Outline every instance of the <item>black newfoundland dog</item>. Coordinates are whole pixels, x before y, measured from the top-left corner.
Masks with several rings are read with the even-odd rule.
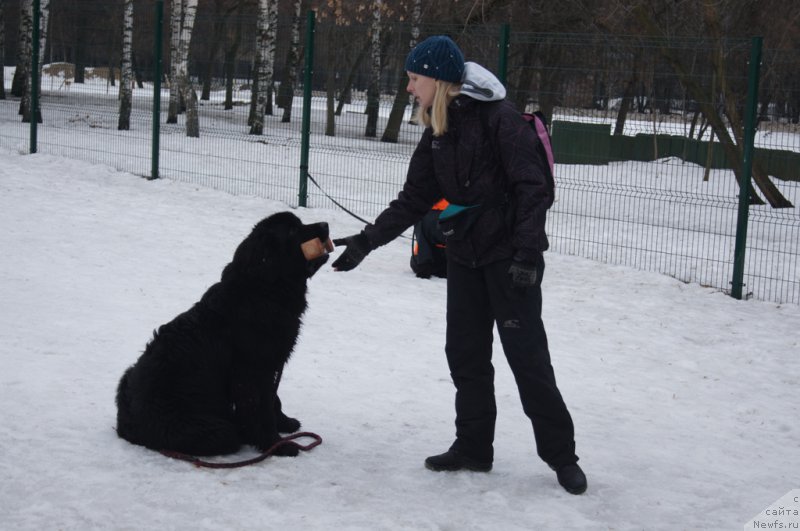
[[[235,452],[245,443],[265,451],[280,439],[279,432],[287,433],[299,430],[300,422],[283,414],[277,393],[282,371],[295,345],[306,306],[306,282],[326,261],[333,248],[326,223],[304,224],[292,213],[282,212],[261,220],[236,250],[232,261],[224,269],[219,282],[211,286],[194,306],[157,330],[141,356],[123,375],[117,389],[117,434],[133,443],[157,450],[169,450],[195,455],[220,455]],[[295,456],[299,450],[292,445],[282,445],[276,453]]]

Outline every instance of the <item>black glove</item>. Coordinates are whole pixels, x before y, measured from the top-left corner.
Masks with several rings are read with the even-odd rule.
[[[528,261],[519,261],[515,259],[512,262],[509,268],[508,273],[511,278],[512,285],[516,288],[526,288],[536,286],[539,275],[539,270],[537,263]]]
[[[369,253],[372,249],[364,232],[340,239],[333,239],[334,246],[346,245],[346,250],[332,265],[333,269],[339,271],[348,271],[354,269]]]

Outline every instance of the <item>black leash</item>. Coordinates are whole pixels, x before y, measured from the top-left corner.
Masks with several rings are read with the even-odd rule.
[[[298,432],[283,438],[277,442],[266,451],[255,457],[241,461],[231,462],[215,462],[205,461],[195,456],[176,451],[166,450],[159,450],[161,454],[171,458],[186,461],[193,464],[198,467],[222,469],[236,468],[246,466],[260,462],[272,455],[280,447],[286,445],[291,445],[295,446],[302,451],[308,451],[322,443],[322,439],[319,435],[309,432]],[[302,445],[293,440],[301,437],[308,437],[315,439],[310,444]]]
[[[313,184],[319,189],[321,193],[337,206],[345,212],[356,219],[368,225],[370,222],[362,218],[351,211],[337,201],[326,192],[322,188],[317,182],[309,173],[306,174]]]
[[[366,224],[371,223],[351,211],[337,201],[326,192],[317,182],[311,175],[312,174],[305,172],[311,182],[313,183],[322,194],[337,206],[352,217]],[[407,239],[413,239],[401,234],[400,237]]]

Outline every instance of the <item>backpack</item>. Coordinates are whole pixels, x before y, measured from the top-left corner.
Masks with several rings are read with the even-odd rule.
[[[415,224],[412,239],[412,255],[410,259],[410,267],[418,278],[428,278],[434,276],[446,279],[446,273],[445,238],[438,224],[439,215],[447,207],[447,203],[443,198],[419,221]]]
[[[545,115],[540,111],[536,111],[532,113],[525,112],[521,113],[522,118],[534,129],[541,143],[537,147],[540,156],[547,161],[546,172],[546,176],[551,189],[555,188],[554,175],[554,156],[552,146],[551,138],[547,128],[547,121]]]

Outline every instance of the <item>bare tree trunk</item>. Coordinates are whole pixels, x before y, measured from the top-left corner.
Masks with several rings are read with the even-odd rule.
[[[404,70],[404,63],[405,57],[402,57],[398,69],[399,77],[395,99],[381,141],[384,142],[396,143],[398,141],[400,128],[402,124],[405,109],[409,102],[410,96],[406,91],[407,79]],[[421,8],[421,0],[415,0],[412,11],[411,26],[411,38],[409,42],[409,51],[413,49],[416,45],[419,37],[419,27]],[[413,120],[413,106],[411,119]]]
[[[345,81],[341,86],[341,92],[339,97],[339,101],[336,107],[335,114],[336,116],[340,116],[345,103],[349,103],[349,95],[357,71],[361,63],[365,57],[370,47],[369,37],[368,37],[350,69]],[[331,63],[329,72],[335,71],[335,62],[333,59],[333,52],[331,52]],[[331,84],[336,82],[331,75]]]
[[[534,68],[521,68],[519,71],[516,85],[517,89],[514,93],[509,95],[509,99],[513,99],[516,108],[520,111],[526,111],[529,102],[532,98],[530,93],[536,71]],[[521,64],[526,65],[534,64],[534,58],[536,50],[533,46],[524,46],[521,52]]]
[[[134,19],[133,15],[134,5],[133,0],[125,0],[124,6],[123,23],[122,48],[121,77],[119,90],[120,98],[120,108],[118,124],[118,130],[129,130],[132,101],[133,72],[132,65],[133,37],[133,29]]]
[[[400,128],[403,122],[403,116],[408,105],[409,101],[408,94],[405,89],[407,85],[406,77],[402,70],[403,66],[401,64],[399,72],[397,90],[393,105],[383,134],[381,138],[381,142],[394,143],[398,142]]]
[[[377,125],[380,101],[381,45],[381,20],[382,0],[374,0],[373,7],[373,19],[371,31],[371,55],[372,63],[370,84],[367,93],[367,103],[366,107],[367,121],[365,132],[366,137],[377,137]]]
[[[256,135],[263,134],[267,100],[267,95],[273,74],[273,61],[275,45],[274,32],[270,40],[270,30],[271,10],[277,9],[277,0],[259,0],[259,10],[256,48],[257,58],[257,65],[255,93],[250,96],[255,99],[256,104],[249,134]]]
[[[399,131],[402,124],[403,115],[406,107],[409,102],[410,95],[406,92],[407,80],[404,70],[404,58],[402,58],[398,69],[399,77],[395,99],[381,141],[384,142],[397,143],[399,136]],[[421,8],[421,0],[415,0],[412,12],[411,29],[411,38],[409,42],[409,51],[413,49],[416,45],[419,37],[419,23]],[[412,112],[411,121],[413,121],[413,105]]]
[[[258,75],[260,56],[256,47],[256,52],[254,55],[253,62],[251,68],[251,75],[252,77],[250,85],[251,96],[248,117],[248,126],[252,127],[254,122],[257,111],[257,101],[259,77]]]
[[[73,83],[80,84],[85,84],[86,55],[86,33],[82,27],[78,32],[76,39],[75,50],[75,61]]]
[[[273,115],[274,72],[275,68],[276,44],[278,21],[278,0],[270,0],[269,19],[269,24],[267,32],[269,71],[269,80],[266,88],[267,100],[264,108],[265,115]]]
[[[177,117],[180,112],[180,99],[177,69],[179,61],[179,48],[183,15],[185,11],[186,0],[172,0],[170,11],[170,86],[169,84],[170,92],[167,119],[167,123],[177,123]]]
[[[618,112],[613,135],[620,136],[624,134],[624,127],[627,117],[632,105],[635,88],[638,82],[639,72],[639,51],[634,51],[634,58],[632,68],[631,76],[626,84],[625,88]]]
[[[410,49],[413,49],[419,41],[421,17],[421,0],[414,0],[414,5],[412,10],[411,27],[411,32],[412,38],[410,42]],[[418,101],[412,96],[410,96],[411,104],[411,110],[409,123],[416,124],[415,118],[418,107]]]
[[[700,114],[699,111],[694,111],[692,119],[690,124],[690,128],[687,136],[690,140],[694,137],[694,133],[696,129]]]
[[[631,107],[633,99],[633,93],[636,81],[635,78],[627,82],[619,107],[613,133],[614,136],[621,136],[624,132],[624,127],[627,117],[627,115]]]
[[[39,35],[40,39],[39,54],[40,58],[39,63],[39,80],[40,86],[42,76],[48,33],[50,9],[50,0],[40,0],[40,31]]]
[[[136,58],[135,53],[132,53],[131,58],[132,64],[132,68],[137,88],[142,89],[144,88],[144,83],[142,74],[141,70],[138,65]]]
[[[651,114],[652,118],[653,132],[653,160],[657,161],[659,157],[658,144],[658,115],[660,110],[658,106],[654,106]]]
[[[713,128],[710,132],[708,144],[707,149],[706,158],[703,177],[703,181],[705,182],[709,181],[711,166],[713,161],[714,143],[714,133]]]
[[[5,26],[3,8],[4,4],[0,3],[0,100],[6,99],[4,84],[4,74],[5,56],[4,52],[5,48]]]
[[[212,77],[212,68],[220,47],[223,38],[222,34],[225,28],[225,18],[216,18],[213,23],[212,38],[212,43],[209,50],[202,78],[202,86],[200,99],[204,101],[209,101],[211,88]]]
[[[555,66],[560,64],[563,48],[552,43],[546,43],[537,51],[542,57],[542,71],[538,95],[539,109],[545,116],[547,124],[552,124],[554,110],[557,103],[556,95],[562,93],[562,89],[563,71]]]
[[[278,105],[284,109],[281,122],[290,122],[291,118],[295,83],[297,76],[299,60],[300,27],[301,19],[301,8],[302,0],[294,0],[294,10],[292,22],[292,28],[291,41],[287,63],[286,76],[281,85],[278,100]]]
[[[20,12],[19,41],[16,62],[16,68],[12,82],[11,95],[18,97],[23,97],[27,91],[27,86],[29,74],[32,51],[32,12],[33,6],[32,0],[23,0],[20,6]],[[22,114],[21,108],[19,113]]]
[[[212,39],[204,71],[202,83],[201,100],[206,101],[210,100],[210,95],[212,76],[212,68],[224,40],[229,17],[238,5],[224,9],[222,2],[218,0],[215,3],[215,8],[214,21],[212,25]]]
[[[43,58],[47,37],[47,28],[49,16],[49,0],[42,0],[39,5],[39,58],[37,76],[37,89],[41,95],[41,80],[43,69]],[[28,124],[31,120],[32,91],[33,87],[31,71],[29,65],[24,95],[21,100],[19,113],[22,115],[22,121]],[[42,123],[41,109],[37,109],[37,114],[35,118],[38,123]],[[29,11],[31,18],[31,29],[33,26],[33,4],[31,1],[31,10]],[[32,60],[32,42],[31,40],[30,60]]]
[[[328,74],[326,77],[326,121],[325,136],[335,136],[335,118],[336,114],[334,107],[336,88],[336,78],[333,74],[336,70],[336,54],[332,46],[327,46],[325,55],[326,61],[326,71]],[[328,26],[327,33],[327,37],[326,41],[330,42],[331,36],[335,35],[336,30],[334,26]]]
[[[192,82],[188,73],[188,58],[198,0],[186,0],[183,24],[180,33],[179,54],[179,60],[177,68],[177,80],[181,95],[186,104],[186,136],[191,137],[199,137],[199,124],[197,96]]]
[[[225,57],[225,69],[226,89],[224,109],[229,110],[233,109],[233,81],[235,66],[235,62],[241,41],[241,27],[242,23],[241,16],[238,16],[234,36],[234,40],[230,47],[226,50]]]

